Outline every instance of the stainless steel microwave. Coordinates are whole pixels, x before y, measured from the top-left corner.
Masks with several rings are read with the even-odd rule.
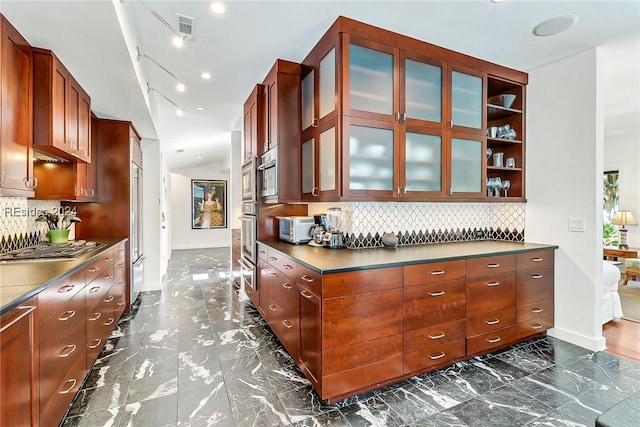
[[[315,223],[314,218],[306,216],[278,216],[279,222],[279,239],[295,244],[308,242],[313,239],[310,233],[311,228]]]

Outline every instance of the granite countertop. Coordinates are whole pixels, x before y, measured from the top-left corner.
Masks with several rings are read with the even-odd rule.
[[[0,315],[23,303],[40,292],[53,283],[69,275],[80,268],[93,258],[98,256],[124,239],[91,239],[100,244],[105,242],[106,246],[98,248],[94,251],[73,259],[53,261],[36,260],[14,261],[0,264]]]
[[[312,269],[320,273],[332,273],[421,263],[462,259],[469,257],[512,254],[523,252],[548,249],[558,249],[557,245],[542,244],[522,242],[492,241],[474,241],[402,246],[394,248],[342,249],[331,249],[320,247],[312,247],[306,244],[296,245],[279,240],[261,240],[260,242],[277,250]]]

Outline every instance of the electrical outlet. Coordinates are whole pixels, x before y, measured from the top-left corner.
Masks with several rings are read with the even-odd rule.
[[[568,228],[570,232],[584,232],[585,230],[585,218],[577,217],[571,217],[573,218],[569,218],[568,224]]]

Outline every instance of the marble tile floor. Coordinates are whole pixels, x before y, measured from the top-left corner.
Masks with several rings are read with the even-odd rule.
[[[131,316],[122,319],[106,345],[63,423],[63,427],[98,426],[118,427],[133,426],[155,427],[176,426],[469,426],[593,426],[597,415],[640,389],[640,365],[602,352],[593,352],[550,337],[529,341],[486,356],[459,363],[449,368],[422,375],[392,386],[332,404],[320,401],[305,378],[251,305],[239,300],[237,291],[228,279],[230,262],[228,248],[173,251],[166,282],[162,291],[143,292]]]

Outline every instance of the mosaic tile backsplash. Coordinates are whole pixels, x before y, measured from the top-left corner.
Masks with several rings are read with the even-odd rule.
[[[366,202],[344,202],[340,203],[313,203],[308,206],[309,215],[327,212],[327,208],[336,207],[342,208],[341,229],[344,233],[346,246],[353,249],[382,246],[382,235],[388,232],[394,233],[398,238],[399,245],[410,245],[457,241],[488,240],[524,241],[525,205],[521,203],[388,203]]]
[[[47,224],[34,221],[40,211],[55,211],[60,209],[60,203],[57,201],[29,200],[25,198],[13,197],[0,197],[0,253],[31,246],[46,240],[47,232]]]

